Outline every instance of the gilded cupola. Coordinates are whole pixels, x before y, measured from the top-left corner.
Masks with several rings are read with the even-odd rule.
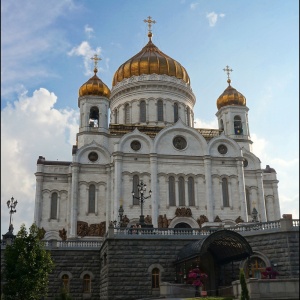
[[[112,86],[114,86],[119,82],[126,78],[134,76],[153,74],[173,76],[177,78],[182,80],[188,84],[190,84],[190,79],[188,74],[184,67],[178,62],[162,52],[153,44],[152,39],[152,33],[150,28],[148,33],[149,41],[143,48],[141,51],[121,65],[115,73],[113,79]],[[148,20],[143,20],[150,25],[156,21]]]
[[[225,90],[219,97],[217,100],[217,106],[218,110],[225,106],[233,105],[242,106],[246,106],[246,98],[239,92],[234,88],[231,85],[231,81],[229,77],[229,72],[233,71],[227,66],[226,65],[226,69],[223,70],[226,71],[227,71],[228,77],[227,81],[228,85],[228,86]]]
[[[94,76],[90,78],[87,82],[82,85],[79,90],[79,97],[90,95],[99,96],[103,96],[109,98],[111,92],[109,88],[102,82],[96,74],[98,73],[97,62],[102,59],[100,58],[96,54],[90,59],[94,60],[94,65],[95,63],[94,70]]]

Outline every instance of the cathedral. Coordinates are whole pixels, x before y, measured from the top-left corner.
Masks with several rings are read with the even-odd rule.
[[[153,22],[149,16],[148,23],[148,43],[136,54],[127,60],[114,72],[111,89],[98,76],[98,56],[94,55],[94,75],[79,88],[78,104],[80,115],[78,132],[76,136],[76,143],[70,151],[70,161],[51,161],[40,155],[37,161],[34,221],[40,228],[44,228],[46,240],[98,239],[102,241],[110,225],[131,227],[136,224],[158,228],[201,228],[217,226],[233,226],[239,223],[275,221],[280,219],[280,212],[276,171],[268,165],[263,168],[258,157],[252,151],[252,144],[246,97],[231,85],[229,65],[223,68],[227,75],[227,86],[216,101],[216,115],[218,122],[218,129],[194,128],[194,108],[196,101],[187,70],[178,62],[163,52],[153,43],[151,27]]]

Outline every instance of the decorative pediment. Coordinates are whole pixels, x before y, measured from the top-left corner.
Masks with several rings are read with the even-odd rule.
[[[106,231],[106,223],[105,221],[100,223],[101,224],[94,224],[88,225],[88,223],[83,221],[78,221],[77,224],[77,235],[82,237],[87,236],[99,236],[103,237]]]

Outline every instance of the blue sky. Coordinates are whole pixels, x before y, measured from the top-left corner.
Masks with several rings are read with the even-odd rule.
[[[16,232],[24,222],[27,227],[33,222],[36,162],[39,154],[50,160],[62,160],[71,161],[71,153],[78,127],[78,88],[92,76],[93,65],[90,59],[97,52],[102,59],[99,63],[99,76],[110,88],[114,73],[121,64],[141,50],[147,42],[147,25],[142,21],[150,15],[156,22],[152,28],[154,44],[185,67],[191,79],[191,85],[197,100],[194,110],[197,127],[217,128],[216,100],[227,86],[227,78],[223,68],[228,64],[233,70],[231,75],[232,85],[246,97],[249,109],[249,121],[254,153],[261,159],[262,167],[269,165],[277,170],[281,213],[292,213],[294,218],[299,218],[299,0],[193,0],[91,0],[87,1],[71,0],[36,0],[26,1],[17,0],[13,1],[1,1],[1,149],[1,235],[8,231],[9,215],[6,203],[12,196],[18,200],[17,213],[12,217]]]

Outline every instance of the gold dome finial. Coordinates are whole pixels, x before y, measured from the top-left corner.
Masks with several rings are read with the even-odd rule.
[[[144,22],[147,23],[148,23],[148,34],[149,40],[150,42],[152,37],[152,33],[151,29],[152,23],[155,24],[156,22],[156,21],[151,19],[151,16],[148,16],[148,19],[145,19]]]
[[[90,59],[94,60],[94,70],[95,76],[98,71],[98,67],[97,69],[98,63],[99,60],[100,62],[101,58],[96,54],[93,55],[95,56]]]
[[[227,81],[230,86],[231,81],[230,78],[230,72],[234,71],[233,70],[229,68],[228,64],[223,70],[224,71],[227,73],[227,77],[228,77]]]

